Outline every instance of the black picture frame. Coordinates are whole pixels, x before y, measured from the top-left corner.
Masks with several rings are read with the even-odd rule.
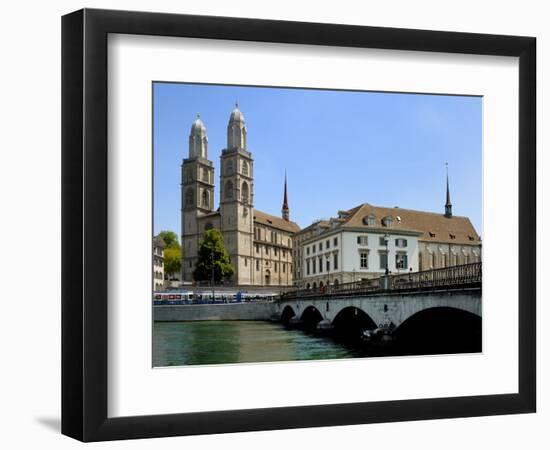
[[[62,17],[62,433],[83,441],[92,441],[342,425],[536,412],[536,77],[536,38],[528,37],[447,32],[233,18],[84,9]],[[385,49],[510,56],[519,57],[519,233],[520,237],[518,306],[519,310],[519,393],[460,397],[285,407],[107,418],[108,383],[107,376],[107,272],[108,268],[107,223],[107,37],[109,33],[183,37]]]

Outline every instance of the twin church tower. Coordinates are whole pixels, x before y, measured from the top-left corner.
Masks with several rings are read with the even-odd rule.
[[[205,126],[199,115],[192,125],[189,137],[189,157],[183,160],[181,176],[181,199],[182,273],[184,282],[193,282],[193,273],[197,259],[199,242],[205,230],[215,228],[220,229],[234,268],[233,284],[263,286],[267,285],[292,286],[292,237],[300,228],[290,220],[285,176],[282,217],[273,216],[254,209],[254,172],[252,155],[247,146],[247,130],[243,114],[237,105],[231,113],[227,129],[227,146],[220,154],[220,193],[219,208],[214,208],[214,165],[208,158],[208,139]]]

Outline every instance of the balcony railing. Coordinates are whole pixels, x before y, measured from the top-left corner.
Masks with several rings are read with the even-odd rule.
[[[303,299],[314,297],[336,296],[340,297],[370,295],[385,292],[399,292],[453,288],[480,287],[482,279],[482,262],[473,263],[423,271],[389,275],[376,278],[357,281],[349,283],[333,284],[313,289],[304,289],[291,291],[281,294],[280,300]]]

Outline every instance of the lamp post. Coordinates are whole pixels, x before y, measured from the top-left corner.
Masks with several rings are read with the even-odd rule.
[[[389,275],[389,265],[388,267],[389,261],[389,246],[388,248],[389,240],[389,235],[386,233],[384,236],[385,243],[386,247],[386,261],[385,274],[386,276]]]

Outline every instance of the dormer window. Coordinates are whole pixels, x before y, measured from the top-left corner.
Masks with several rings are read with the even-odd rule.
[[[375,224],[375,216],[374,214],[370,214],[370,215],[364,217],[363,220],[363,224],[367,226],[374,226]]]
[[[449,234],[451,240],[452,238],[453,240],[456,239],[456,235],[452,234]]]
[[[382,219],[382,225],[386,227],[392,227],[393,225],[393,219],[391,216],[387,216]]]
[[[474,241],[475,239],[473,236],[469,235],[468,234],[468,238],[470,241]]]
[[[435,238],[436,234],[433,232],[429,232],[429,235],[431,238]]]
[[[340,210],[339,212],[338,210],[338,218],[340,219],[344,219],[348,218],[349,214],[349,212],[348,211],[344,211]]]

